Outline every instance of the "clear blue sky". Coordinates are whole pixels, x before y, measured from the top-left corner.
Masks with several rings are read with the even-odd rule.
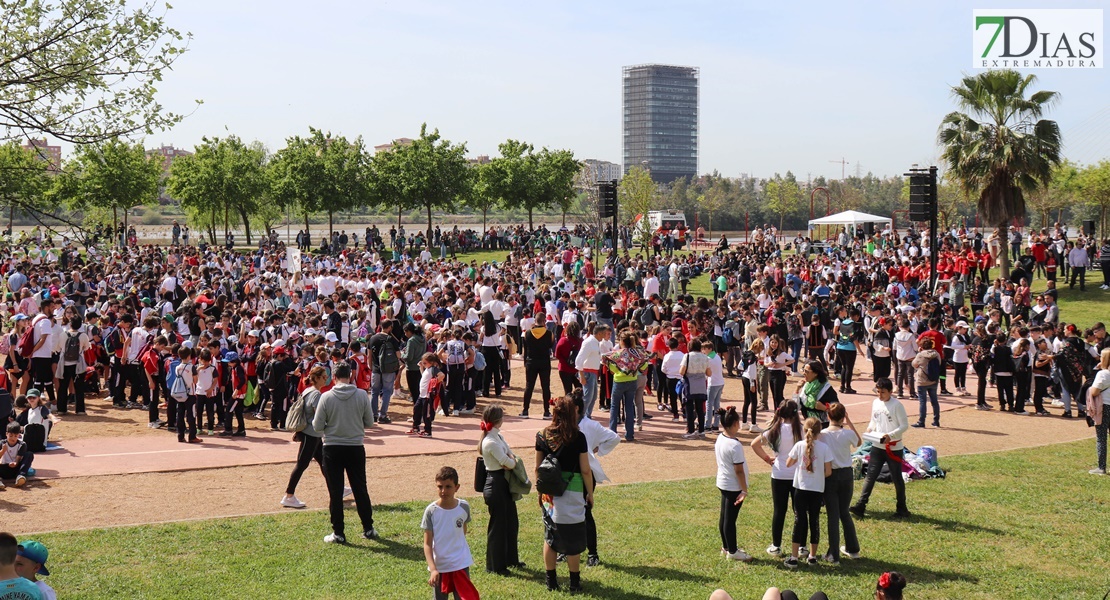
[[[148,148],[163,143],[190,148],[204,136],[236,134],[248,141],[258,139],[275,152],[288,136],[307,133],[309,125],[351,137],[362,135],[370,146],[417,134],[422,121],[438,128],[447,139],[467,142],[469,154],[497,154],[497,144],[511,137],[542,146],[572,149],[577,157],[621,161],[621,66],[653,62],[696,66],[701,68],[700,171],[765,176],[791,169],[798,176],[840,177],[839,159],[879,175],[901,174],[910,164],[936,162],[935,130],[944,114],[954,109],[948,91],[971,66],[972,9],[997,7],[1060,8],[1055,2],[789,2],[460,2],[408,0],[402,2],[192,0],[176,3],[168,18],[174,27],[193,33],[192,45],[160,87],[160,100],[171,109],[188,110],[194,97],[205,103],[175,129],[146,138]],[[1040,88],[1060,91],[1063,100],[1051,114],[1064,131],[1067,157],[1089,163],[1110,155],[1110,69],[1040,72]],[[1076,1],[1068,8],[1102,8],[1100,2]]]

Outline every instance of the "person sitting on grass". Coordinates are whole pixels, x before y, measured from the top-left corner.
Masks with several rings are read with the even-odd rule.
[[[42,543],[29,540],[23,542],[18,546],[15,567],[17,574],[35,584],[38,588],[44,600],[56,600],[57,596],[54,589],[45,582],[38,579],[37,575],[47,576],[51,574],[45,564],[48,558],[48,550]]]
[[[15,479],[15,487],[21,487],[26,484],[29,472],[33,459],[33,454],[20,439],[21,427],[17,422],[7,423],[6,430],[6,440],[0,447],[0,479]],[[0,489],[4,489],[4,484],[0,481]]]
[[[874,594],[875,600],[900,600],[904,598],[903,591],[907,583],[906,577],[896,571],[882,573],[877,582]],[[780,590],[774,586],[766,590],[761,600],[798,600],[799,596],[793,590]],[[734,600],[724,589],[717,589],[709,596],[709,600]],[[810,596],[810,600],[830,600],[824,592],[819,591]]]
[[[433,589],[435,600],[447,600],[449,594],[453,594],[455,600],[478,600],[479,594],[469,577],[469,569],[473,564],[473,559],[465,537],[471,520],[471,512],[468,501],[455,497],[460,487],[457,470],[446,465],[440,469],[434,478],[438,491],[438,499],[427,506],[423,514],[420,526],[423,531],[423,550],[430,574],[428,582]]]
[[[32,582],[18,575],[15,566],[19,545],[17,539],[11,533],[3,532],[0,536],[0,598],[4,598],[32,600],[44,600],[43,596],[38,587]]]

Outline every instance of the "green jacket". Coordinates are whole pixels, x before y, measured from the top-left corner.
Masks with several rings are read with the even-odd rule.
[[[402,357],[408,370],[419,370],[419,363],[427,348],[425,338],[419,333],[407,339]]]
[[[508,473],[506,477],[510,493],[512,494],[514,501],[521,499],[525,495],[530,494],[532,489],[532,483],[529,478],[526,466],[524,461],[518,458],[515,467]]]

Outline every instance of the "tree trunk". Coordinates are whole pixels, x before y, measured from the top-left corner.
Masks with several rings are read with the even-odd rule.
[[[310,229],[309,220],[309,215],[307,210],[304,211],[305,227],[305,237],[310,240],[309,233]]]
[[[8,230],[14,233],[14,219],[15,203],[13,200],[9,208],[9,225]]]
[[[329,245],[334,238],[333,221],[334,210],[328,208],[329,226],[329,235],[328,239]]]
[[[426,243],[430,250],[432,238],[432,207],[430,203],[426,205],[427,211],[428,224],[425,243]]]
[[[483,218],[482,225],[482,230],[484,231],[486,230],[487,218],[488,208],[483,208],[482,213]]]
[[[216,231],[218,215],[217,209],[213,207],[210,221],[209,226],[209,232],[210,242],[213,246],[217,245],[217,240]]]
[[[403,208],[399,206],[398,209],[398,216],[397,227],[398,231],[401,229],[402,225],[402,214]]]
[[[128,210],[124,211],[123,227],[124,231],[123,240],[123,247],[127,247],[128,222]]]
[[[239,209],[240,215],[243,221],[246,244],[250,247],[252,243],[251,240],[251,230],[249,222],[249,215],[244,209]],[[266,229],[269,230],[269,226],[267,223]]]
[[[566,228],[566,220],[567,210],[563,208],[562,213],[562,227]]]
[[[528,212],[528,216],[529,228],[530,230],[534,229],[533,224],[533,209],[529,206]]]
[[[116,240],[112,245],[117,245],[119,240],[118,235],[117,229],[118,223],[118,216],[117,207],[113,204],[113,218],[112,237]]]
[[[228,204],[225,204],[224,218],[225,232],[225,240],[229,232],[229,224],[230,220],[229,218],[230,208]]]

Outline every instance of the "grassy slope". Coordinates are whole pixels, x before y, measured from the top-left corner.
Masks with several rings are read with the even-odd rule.
[[[910,508],[919,516],[906,523],[885,520],[893,508],[893,488],[879,484],[867,518],[858,524],[864,557],[836,569],[825,566],[788,571],[762,551],[769,542],[770,508],[768,478],[756,477],[739,522],[739,542],[757,558],[753,564],[728,563],[720,558],[716,526],[719,495],[710,479],[604,487],[597,492],[602,566],[584,572],[588,596],[620,599],[705,598],[714,587],[724,586],[739,598],[757,598],[768,585],[791,587],[806,594],[821,588],[835,598],[868,598],[879,572],[898,569],[910,579],[910,598],[1099,598],[1110,584],[1106,542],[1110,527],[1103,517],[1110,479],[1085,475],[1094,451],[1089,441],[1032,450],[941,459],[949,479],[909,484]],[[375,507],[382,541],[359,540],[349,546],[327,546],[320,540],[329,528],[325,511],[177,524],[39,535],[51,550],[52,583],[66,598],[420,598],[429,596],[418,528],[423,503]],[[469,541],[477,562],[473,578],[485,598],[546,598],[540,563],[541,525],[533,495],[521,501],[521,549],[529,568],[509,579],[484,574],[486,506],[476,499]],[[358,528],[354,510],[348,510],[348,524]],[[564,583],[567,567],[559,566]]]

